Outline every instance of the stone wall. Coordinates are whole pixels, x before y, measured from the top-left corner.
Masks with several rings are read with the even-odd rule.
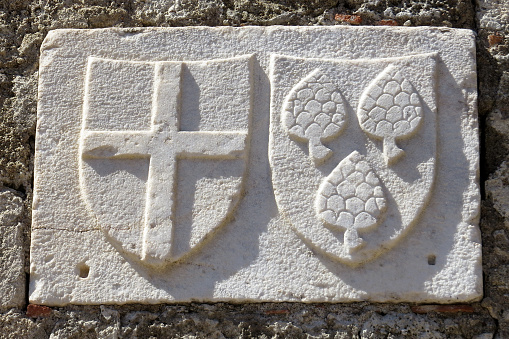
[[[134,0],[130,1],[82,0],[0,0],[0,306],[0,338],[15,338],[219,337],[258,337],[389,338],[406,337],[433,338],[509,338],[509,174],[509,42],[509,0],[480,0],[476,3],[465,0],[424,0],[418,1],[364,0],[295,0],[222,0]],[[32,194],[34,138],[36,119],[37,84],[39,47],[48,31],[59,28],[83,28],[185,25],[391,25],[410,26],[429,25],[472,29],[478,33],[478,66],[480,134],[482,149],[481,160],[483,196],[481,226],[483,241],[483,257],[485,298],[480,302],[469,305],[429,306],[402,304],[303,304],[291,303],[234,305],[230,304],[140,305],[50,308],[27,304],[26,288],[29,257],[30,229],[30,209]]]

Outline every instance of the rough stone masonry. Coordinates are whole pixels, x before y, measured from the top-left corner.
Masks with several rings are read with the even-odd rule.
[[[234,337],[404,337],[452,337],[503,338],[509,336],[507,305],[509,242],[507,235],[507,166],[505,162],[508,156],[507,95],[507,26],[508,4],[503,2],[406,2],[364,1],[290,2],[279,1],[133,2],[71,2],[6,1],[1,3],[2,45],[0,53],[2,113],[0,119],[0,176],[3,184],[2,195],[1,299],[0,335],[6,337],[155,337],[159,336]],[[27,304],[27,292],[31,213],[35,119],[36,112],[39,48],[48,31],[57,28],[82,28],[201,25],[366,25],[435,26],[473,29],[477,34],[477,67],[481,137],[481,182],[482,192],[481,229],[483,249],[484,295],[480,302],[446,305],[425,305],[408,303],[380,304],[366,302],[346,304],[298,303],[225,304],[188,303],[173,305],[80,306],[48,307]]]

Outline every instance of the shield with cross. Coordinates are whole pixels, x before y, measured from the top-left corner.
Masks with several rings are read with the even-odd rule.
[[[215,232],[231,218],[240,199],[247,165],[249,132],[253,86],[252,71],[253,55],[204,61],[160,61],[154,62],[106,59],[90,57],[87,64],[80,149],[80,179],[82,191],[90,211],[110,242],[123,254],[131,255],[147,265],[160,266],[178,260],[202,246]]]

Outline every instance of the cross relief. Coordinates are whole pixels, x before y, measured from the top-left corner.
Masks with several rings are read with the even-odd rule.
[[[214,159],[234,159],[243,157],[246,151],[247,131],[179,131],[179,123],[181,92],[181,81],[183,62],[156,62],[155,69],[152,121],[150,130],[124,131],[104,131],[82,130],[82,157],[97,158],[127,158],[150,157],[143,235],[142,261],[152,264],[160,264],[171,258],[173,236],[176,175],[176,166],[178,159],[187,158]]]

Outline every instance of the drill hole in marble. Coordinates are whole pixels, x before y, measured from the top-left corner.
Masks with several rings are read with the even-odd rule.
[[[90,270],[90,267],[84,263],[79,263],[77,269],[78,269],[78,273],[79,277],[83,279],[88,278]]]

